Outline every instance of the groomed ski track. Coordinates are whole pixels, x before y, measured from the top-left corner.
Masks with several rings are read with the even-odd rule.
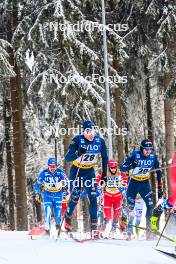
[[[56,241],[53,239],[47,240],[43,239],[35,240],[31,240],[27,233],[28,232],[4,231],[0,231],[0,264],[50,264],[54,263],[75,264],[73,263],[80,264],[112,263],[131,264],[174,264],[175,260],[158,252],[152,248],[156,245],[156,241],[135,241],[137,240],[130,241],[104,240],[90,241],[83,243],[78,243],[72,240],[60,240]],[[167,247],[167,241],[162,241],[162,246]]]

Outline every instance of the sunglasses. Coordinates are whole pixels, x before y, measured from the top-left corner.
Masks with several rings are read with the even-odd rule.
[[[84,130],[84,134],[85,133],[88,135],[92,135],[96,133],[94,129],[92,129],[88,128]]]
[[[49,165],[48,167],[51,169],[56,169],[57,166],[55,165]]]

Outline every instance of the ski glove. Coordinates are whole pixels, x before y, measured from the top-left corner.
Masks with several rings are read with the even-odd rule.
[[[162,186],[160,185],[158,185],[158,199],[161,199],[163,195],[163,193]]]
[[[35,196],[35,200],[37,203],[41,203],[41,198],[40,194],[36,194]]]
[[[101,182],[100,180],[100,185],[105,187],[107,183],[107,177],[105,173],[102,173]]]
[[[138,164],[137,161],[135,161],[131,164],[131,168],[133,168],[133,169],[137,167]]]
[[[87,149],[87,147],[85,145],[84,147],[80,147],[79,151],[78,152],[78,156],[80,156],[86,153]]]

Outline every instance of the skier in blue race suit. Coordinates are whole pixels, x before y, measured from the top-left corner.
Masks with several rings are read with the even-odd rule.
[[[40,202],[40,194],[41,192],[44,204],[45,226],[46,235],[50,233],[51,222],[50,224],[51,219],[52,209],[54,210],[54,216],[56,225],[56,229],[59,230],[60,226],[62,209],[62,202],[63,190],[67,188],[67,181],[65,172],[63,169],[57,168],[57,162],[55,158],[49,158],[48,161],[48,168],[47,168],[42,171],[41,171],[35,184],[34,185],[34,190],[35,198],[37,202]],[[42,193],[41,191],[42,188]]]
[[[72,229],[71,222],[71,217],[75,208],[77,204],[82,190],[85,189],[88,195],[90,206],[89,211],[90,215],[91,231],[96,230],[97,228],[97,200],[96,195],[97,185],[95,182],[95,176],[94,165],[96,164],[98,155],[101,155],[102,159],[102,171],[103,175],[102,180],[106,181],[107,166],[108,160],[107,151],[104,139],[102,138],[95,132],[94,125],[92,122],[87,120],[83,124],[83,133],[74,137],[72,140],[65,158],[67,162],[73,161],[70,171],[70,187],[71,195],[67,210],[65,217],[65,229],[69,231]],[[78,177],[78,184],[73,184],[77,175]]]
[[[127,194],[127,201],[128,213],[134,209],[136,196],[139,192],[145,203],[147,208],[146,217],[146,228],[147,226],[146,238],[149,238],[150,234],[150,219],[152,215],[153,206],[152,197],[152,192],[149,180],[150,178],[150,172],[152,169],[156,169],[157,178],[158,184],[158,199],[162,198],[163,192],[161,183],[162,173],[158,159],[153,150],[152,142],[148,139],[144,139],[141,143],[140,150],[134,150],[131,154],[120,167],[121,171],[125,172],[129,171],[130,178],[128,183]],[[129,237],[132,230],[132,226],[128,226]]]

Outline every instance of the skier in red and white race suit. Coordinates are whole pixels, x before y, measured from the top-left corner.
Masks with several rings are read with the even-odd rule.
[[[115,231],[120,217],[121,216],[123,199],[122,192],[126,189],[127,185],[127,180],[126,173],[121,173],[119,169],[118,168],[118,163],[114,160],[109,160],[108,163],[107,182],[105,187],[104,196],[104,221],[103,226],[99,229],[104,230],[106,229],[106,225],[112,220],[112,225],[111,232]],[[97,180],[97,182],[101,181],[101,174],[100,174]],[[113,218],[112,215],[112,210],[113,212]]]
[[[153,214],[150,220],[150,226],[153,231],[159,231],[159,225],[160,217],[163,212],[164,211],[168,209],[173,211],[174,215],[176,214],[176,151],[173,157],[172,162],[170,166],[170,187],[170,195],[168,199],[164,199],[164,201],[153,210]]]

